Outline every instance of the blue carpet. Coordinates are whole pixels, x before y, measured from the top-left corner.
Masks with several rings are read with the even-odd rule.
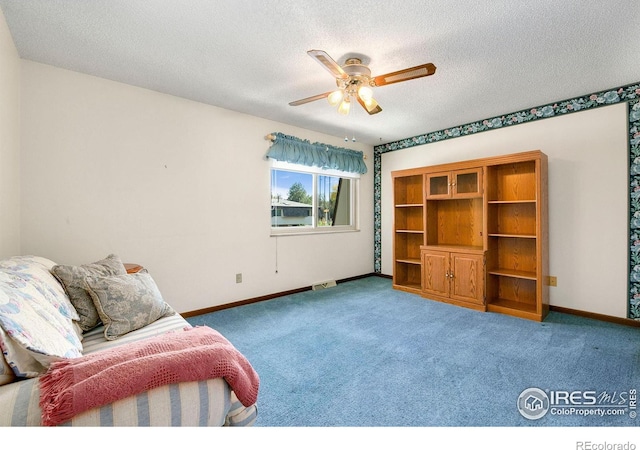
[[[207,325],[221,332],[248,358],[260,376],[259,415],[256,426],[440,426],[507,426],[590,426],[638,426],[640,419],[631,419],[629,397],[633,389],[640,389],[640,329],[553,312],[541,323],[493,313],[482,313],[433,301],[392,289],[390,279],[369,277],[322,290],[305,292],[189,318],[191,325]],[[535,421],[522,416],[517,407],[519,394],[533,386],[551,395],[555,392],[594,391],[611,410],[625,410],[623,415],[547,414]]]

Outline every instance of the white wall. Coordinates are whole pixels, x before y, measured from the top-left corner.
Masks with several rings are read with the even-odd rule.
[[[319,281],[355,276],[373,271],[372,150],[360,143],[351,146],[368,154],[369,173],[361,179],[361,233],[269,238],[269,170],[263,156],[268,147],[264,135],[276,131],[341,146],[345,143],[340,139],[122,84],[19,59],[4,23],[0,20],[0,175],[0,255],[36,253],[70,265],[90,262],[114,251],[127,261],[138,262],[149,268],[169,302],[184,312],[306,286]],[[550,304],[625,318],[627,313],[627,151],[626,105],[619,104],[384,154],[382,158],[382,273],[392,274],[390,171],[537,149],[549,154],[550,236],[550,272],[558,278],[558,287],[550,289]],[[243,284],[235,284],[235,273],[243,273]],[[22,148],[21,182],[18,154]]]
[[[20,254],[20,107],[20,60],[12,38],[10,34],[3,14],[0,9],[0,258]]]
[[[567,115],[382,154],[382,273],[392,274],[392,202],[391,171],[539,149],[549,156],[549,256],[550,274],[558,277],[558,286],[550,288],[550,304],[558,306],[618,317],[627,317],[628,297],[627,289],[628,231],[628,147],[627,104],[619,104]]]
[[[344,147],[344,141],[337,138],[139,88],[27,61],[22,61],[22,253],[43,255],[63,264],[80,264],[94,261],[113,251],[126,262],[137,262],[148,268],[168,301],[181,313],[302,287],[330,279],[339,279],[373,272],[373,200],[372,147],[358,143],[348,146],[365,152],[370,172],[362,177],[360,202],[361,232],[270,238],[270,170],[264,157],[269,145],[264,136],[275,131]],[[235,273],[243,273],[243,283],[235,284]]]

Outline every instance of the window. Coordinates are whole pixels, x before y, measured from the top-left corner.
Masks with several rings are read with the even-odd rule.
[[[356,230],[356,203],[359,174],[322,169],[276,161],[272,161],[271,176],[271,226],[272,234],[287,234],[344,231]]]

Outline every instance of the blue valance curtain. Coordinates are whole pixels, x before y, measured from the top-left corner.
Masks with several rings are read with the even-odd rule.
[[[309,166],[313,166],[325,169],[331,169],[354,173],[358,173],[363,174],[367,172],[367,168],[364,162],[364,157],[363,152],[357,151],[316,142],[315,143],[279,133],[271,133],[273,143],[267,153],[267,157],[280,161]]]

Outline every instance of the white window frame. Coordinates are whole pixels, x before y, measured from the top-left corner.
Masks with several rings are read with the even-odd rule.
[[[270,236],[277,236],[334,233],[353,232],[360,231],[359,226],[359,199],[360,191],[359,186],[360,178],[360,174],[335,170],[331,170],[284,162],[271,159],[269,177],[270,181],[269,194],[271,199],[271,178],[272,170],[283,170],[295,172],[305,173],[313,175],[313,189],[312,196],[313,200],[312,209],[313,213],[312,226],[290,227],[271,227]],[[319,226],[317,224],[318,219],[317,215],[318,187],[318,176],[330,176],[350,179],[350,211],[351,225]],[[271,210],[271,200],[270,202],[270,212]]]

